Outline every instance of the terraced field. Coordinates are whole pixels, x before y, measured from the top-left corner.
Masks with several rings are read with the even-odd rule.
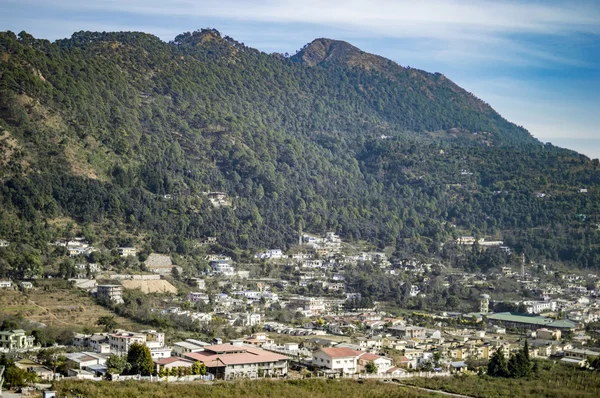
[[[57,288],[51,284],[44,284],[43,286],[23,292],[15,290],[3,290],[0,295],[0,315],[19,315],[28,320],[52,326],[94,327],[99,317],[106,315],[114,315],[112,312],[94,303],[86,292],[76,289]],[[115,317],[120,328],[131,328],[135,330],[146,327],[121,317]]]

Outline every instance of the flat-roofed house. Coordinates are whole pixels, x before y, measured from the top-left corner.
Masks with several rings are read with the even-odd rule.
[[[109,338],[110,351],[118,355],[127,355],[128,352],[131,345],[135,343],[142,344],[146,344],[146,335],[142,333],[135,333],[131,332],[121,331],[121,332],[110,334],[108,338]]]
[[[118,247],[118,254],[122,257],[136,256],[137,252],[136,248],[134,247]]]
[[[197,344],[187,341],[182,342],[177,342],[173,344],[173,354],[177,356],[183,357],[187,353],[199,352],[204,350],[204,345]]]

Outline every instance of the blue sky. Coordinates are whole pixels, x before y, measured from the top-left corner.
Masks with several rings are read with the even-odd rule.
[[[526,128],[540,140],[576,150],[594,158],[600,158],[600,14],[600,1],[523,0],[519,1],[483,0],[425,0],[421,1],[363,0],[255,0],[0,0],[0,30],[26,31],[40,38],[55,39],[69,37],[75,30],[112,31],[132,30],[153,33],[167,42],[180,33],[206,27],[216,28],[223,34],[266,52],[294,52],[315,38],[324,37],[349,41],[363,50],[384,56],[401,64],[443,74],[490,104],[507,119]]]

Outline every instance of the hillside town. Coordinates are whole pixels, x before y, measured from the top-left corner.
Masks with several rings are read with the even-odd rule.
[[[589,367],[591,358],[600,356],[599,345],[600,329],[591,329],[600,319],[599,279],[597,275],[559,274],[542,265],[527,265],[523,261],[519,267],[503,266],[486,274],[452,270],[437,262],[428,263],[415,259],[391,260],[385,252],[361,251],[351,248],[334,232],[322,236],[303,234],[293,252],[272,249],[256,254],[253,259],[264,267],[280,267],[290,270],[279,278],[258,276],[259,272],[236,262],[229,256],[212,252],[205,256],[207,267],[200,273],[188,276],[168,255],[152,253],[144,259],[144,272],[118,274],[88,261],[77,262],[69,280],[72,287],[88,294],[100,304],[117,310],[125,305],[129,292],[163,298],[149,311],[156,317],[213,331],[216,324],[229,328],[223,336],[191,333],[184,339],[155,329],[125,330],[104,322],[105,332],[73,333],[68,343],[43,348],[36,337],[22,329],[4,329],[0,333],[0,348],[4,358],[11,357],[16,367],[34,375],[37,382],[68,378],[91,380],[144,378],[150,380],[231,380],[243,378],[301,378],[309,375],[328,378],[357,377],[384,379],[443,376],[467,372],[481,372],[495,353],[501,351],[507,358],[527,345],[532,359],[557,361],[578,367]],[[461,301],[471,311],[429,311],[425,309],[399,312],[390,311],[389,303],[367,301],[348,279],[347,270],[356,264],[378,268],[387,278],[401,278],[407,299],[426,299],[433,279],[443,287],[458,284],[482,293]],[[115,357],[129,358],[133,345],[147,347],[152,363],[152,370],[143,374],[119,374],[111,363]],[[81,261],[97,250],[80,237],[71,241],[53,243],[66,249],[65,256]],[[454,243],[458,246],[480,246],[499,250],[509,256],[511,250],[500,241],[460,237]],[[26,292],[37,289],[38,280],[0,280],[2,290]],[[496,298],[503,283],[518,287],[528,298],[514,301]],[[63,359],[59,367],[53,368],[37,354],[50,349]],[[138,260],[136,247],[118,247],[115,252],[121,258]],[[202,245],[215,244],[209,237]]]

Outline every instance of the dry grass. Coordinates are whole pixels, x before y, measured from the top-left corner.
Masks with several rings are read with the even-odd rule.
[[[260,380],[262,381],[219,382],[212,384],[188,383],[113,382],[65,381],[56,383],[53,388],[57,390],[57,396],[65,396],[66,393],[80,395],[86,397],[126,398],[141,397],[185,397],[228,398],[240,397],[249,398],[267,397],[288,398],[339,398],[360,397],[383,398],[418,397],[430,397],[438,396],[391,384],[370,381],[362,383],[350,380],[337,380],[305,379],[307,380],[283,381]]]
[[[114,315],[112,312],[94,303],[87,293],[74,289],[64,289],[52,288],[48,290],[36,289],[27,291],[26,295],[18,291],[6,290],[0,296],[0,312],[4,315],[21,315],[28,320],[43,323],[49,326],[68,326],[76,328],[94,327],[99,317],[107,315]],[[116,320],[120,327],[137,330],[148,326],[136,323],[128,319],[116,316]]]

